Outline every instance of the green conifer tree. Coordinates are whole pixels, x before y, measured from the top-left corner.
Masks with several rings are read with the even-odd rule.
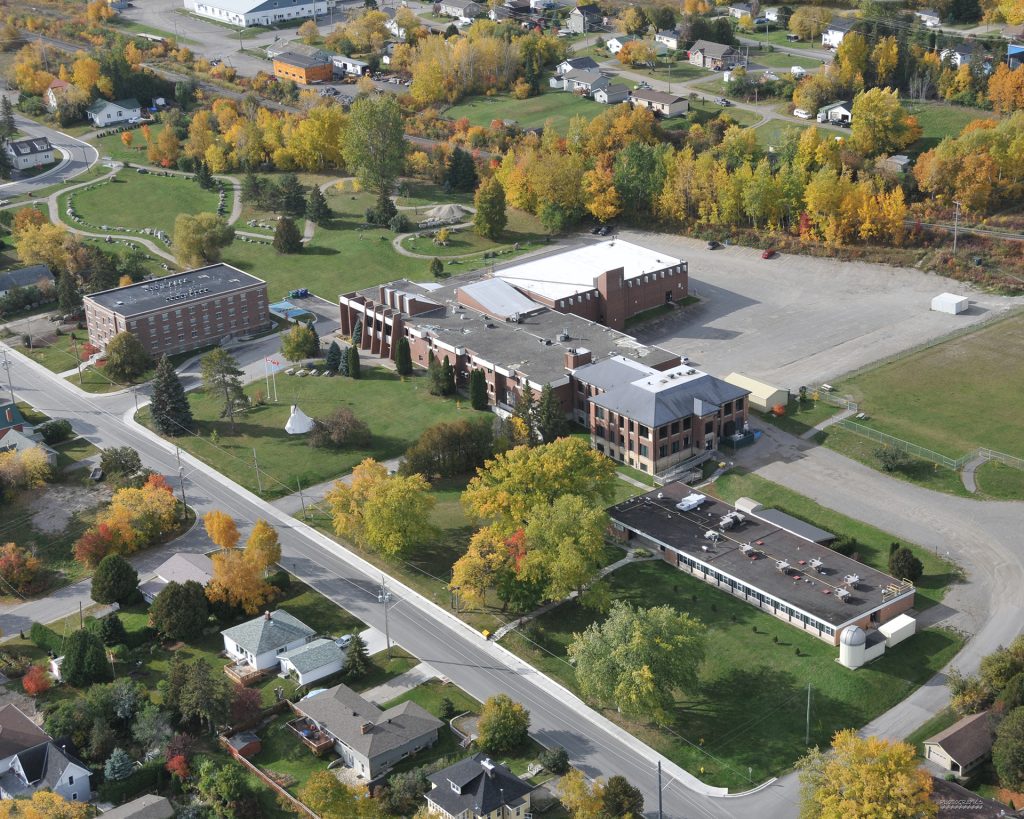
[[[154,381],[153,396],[150,407],[152,419],[158,430],[165,435],[177,436],[189,432],[193,427],[193,417],[188,399],[175,370],[169,359],[164,354],[157,365]]]
[[[410,346],[407,338],[403,336],[399,340],[396,347],[396,354],[395,358],[396,364],[396,369],[399,374],[405,376],[412,374],[413,369]]]

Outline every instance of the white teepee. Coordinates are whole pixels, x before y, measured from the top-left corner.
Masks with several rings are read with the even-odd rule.
[[[292,405],[290,416],[285,426],[285,430],[288,434],[295,435],[308,433],[313,427],[313,420],[308,416],[296,405]]]

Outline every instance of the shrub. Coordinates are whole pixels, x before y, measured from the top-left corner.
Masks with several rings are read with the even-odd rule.
[[[391,230],[396,233],[405,233],[409,231],[410,225],[408,218],[404,214],[398,213],[390,219],[388,225]]]
[[[163,763],[159,761],[154,761],[137,768],[126,778],[119,781],[106,780],[97,790],[97,797],[99,801],[120,804],[148,792],[158,792],[163,788],[167,775]]]
[[[883,470],[887,472],[892,472],[900,470],[909,465],[910,460],[906,453],[892,447],[884,446],[875,450],[874,454]]]
[[[363,447],[369,443],[370,437],[369,427],[359,419],[347,407],[339,407],[330,415],[325,418],[315,418],[309,439],[310,447],[339,449],[346,446]]]
[[[282,592],[287,591],[290,586],[291,579],[287,571],[279,570],[267,578],[266,582],[270,585]]]
[[[61,650],[62,642],[62,638],[54,631],[47,626],[40,623],[33,623],[30,631],[29,638],[34,645],[55,655]]]
[[[786,406],[780,403],[773,406],[771,409],[772,414],[777,417],[781,417],[785,415],[786,411]]]
[[[71,437],[73,431],[71,423],[65,419],[55,419],[40,425],[35,430],[40,433],[45,443],[49,445],[65,440]]]
[[[923,564],[907,547],[900,547],[890,555],[888,564],[890,573],[895,577],[915,582],[923,575]]]
[[[569,762],[568,755],[565,749],[560,747],[542,750],[538,760],[547,770],[556,775],[562,775],[568,772],[569,768]]]
[[[33,697],[37,697],[47,692],[51,686],[51,679],[48,671],[41,666],[33,665],[28,671],[22,679],[22,683],[25,693]]]

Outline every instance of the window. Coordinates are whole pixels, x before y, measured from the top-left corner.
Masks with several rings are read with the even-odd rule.
[[[666,457],[668,454],[668,449],[667,445],[661,445],[659,448],[659,457]]]
[[[691,418],[688,417],[683,420],[683,429],[688,431],[691,427]]]
[[[680,443],[677,441],[671,443],[671,451],[674,455],[680,451]]]
[[[726,415],[731,414],[732,410],[732,402],[726,402],[722,408],[722,412]]]
[[[639,423],[637,429],[639,437],[646,437],[644,438],[650,437],[648,427]]]
[[[74,782],[74,777],[73,775],[69,775],[68,780],[68,784],[73,786]]]
[[[678,421],[671,424],[671,434],[678,434],[680,429],[680,425]]]
[[[714,433],[712,432],[714,427],[713,422],[709,421],[705,423],[704,431],[706,435]]]
[[[668,433],[668,427],[661,427],[658,431],[658,438],[663,439],[667,437]]]
[[[603,420],[605,416],[604,409],[600,407],[595,407],[594,414],[595,418]]]
[[[735,402],[735,411],[738,412],[742,411],[744,404],[744,398],[738,398]]]
[[[645,445],[639,445],[639,455],[644,458],[648,457],[648,447]]]

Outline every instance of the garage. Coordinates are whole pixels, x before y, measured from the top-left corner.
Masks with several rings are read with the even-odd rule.
[[[931,310],[948,314],[955,315],[963,313],[967,311],[969,307],[969,301],[967,297],[946,292],[934,297],[931,302]]]
[[[723,379],[730,384],[750,391],[749,403],[752,408],[762,412],[767,412],[776,405],[787,406],[789,399],[789,394],[788,390],[776,387],[743,375],[734,371]]]

